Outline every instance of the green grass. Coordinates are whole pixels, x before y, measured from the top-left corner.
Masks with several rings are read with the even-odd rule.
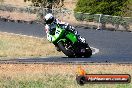
[[[36,64],[0,64],[0,88],[132,88],[132,83],[126,84],[89,84],[85,84],[84,86],[80,86],[76,81],[76,76],[77,68],[81,65],[54,65]],[[119,65],[114,64],[110,65],[82,65],[88,74],[128,74],[132,75],[132,71],[131,73],[132,66],[130,65]]]
[[[43,76],[42,78],[40,78],[33,80],[34,79],[28,80],[24,80],[24,79],[22,80],[9,77],[1,77],[0,80],[0,88],[132,88],[132,84],[86,84],[83,86],[81,86],[77,84],[74,76],[72,75],[62,75],[64,76],[60,75],[47,75]]]

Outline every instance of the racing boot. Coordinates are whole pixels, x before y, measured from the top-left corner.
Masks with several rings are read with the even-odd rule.
[[[79,35],[78,34],[78,38],[80,42],[85,43],[86,43],[86,39]]]
[[[77,32],[73,26],[69,26],[69,29],[66,30],[68,30],[75,34],[77,37],[78,34],[78,30]]]
[[[86,42],[85,38],[84,38],[78,34],[78,30],[77,32],[74,27],[69,25],[67,30],[68,30],[75,34],[79,40],[80,42],[85,43],[86,43]]]
[[[78,33],[73,26],[69,25],[67,25],[66,24],[65,29],[75,34],[79,34]]]
[[[71,28],[70,31],[76,35],[80,42],[85,43],[86,43],[86,42],[85,38],[84,38],[77,33],[79,32],[74,29],[76,28]]]

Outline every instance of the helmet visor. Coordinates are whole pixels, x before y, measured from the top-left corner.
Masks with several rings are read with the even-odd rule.
[[[46,25],[47,24],[51,24],[54,20],[54,18],[50,18],[52,19],[45,20]]]

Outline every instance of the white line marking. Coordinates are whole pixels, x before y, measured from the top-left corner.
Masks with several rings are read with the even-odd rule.
[[[42,38],[31,36],[20,34],[11,33],[7,32],[0,32],[2,33],[14,35],[27,37],[35,38],[40,39],[44,39]],[[97,53],[99,53],[99,49],[93,47],[89,47],[95,51],[91,53],[93,54],[93,55]]]
[[[0,32],[2,33],[14,35],[27,37],[35,38],[40,39],[44,39],[42,38],[31,36],[20,34],[13,33],[7,32]]]
[[[89,47],[95,51],[91,53],[93,54],[93,55],[97,53],[99,53],[99,49],[93,47]]]

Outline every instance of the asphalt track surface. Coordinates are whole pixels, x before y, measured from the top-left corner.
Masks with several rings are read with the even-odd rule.
[[[31,58],[19,58],[6,61],[6,60],[1,61],[0,63],[7,62],[18,63],[16,62],[27,63],[39,63],[52,62],[50,63],[59,62],[69,63],[73,62],[76,63],[80,62],[80,63],[82,62],[87,63],[85,62],[102,63],[132,63],[132,33],[130,32],[113,31],[99,30],[89,29],[85,27],[80,27],[82,26],[76,28],[77,31],[78,29],[79,34],[83,36],[87,41],[90,46],[95,48],[99,49],[99,53],[94,54],[91,58],[67,58],[66,56],[52,57],[54,56],[49,57],[45,57]],[[43,30],[43,26],[39,24],[30,24],[22,23],[4,22],[0,21],[0,32],[6,32],[19,34],[26,35],[30,36],[41,37],[41,38],[45,36],[46,34]]]

